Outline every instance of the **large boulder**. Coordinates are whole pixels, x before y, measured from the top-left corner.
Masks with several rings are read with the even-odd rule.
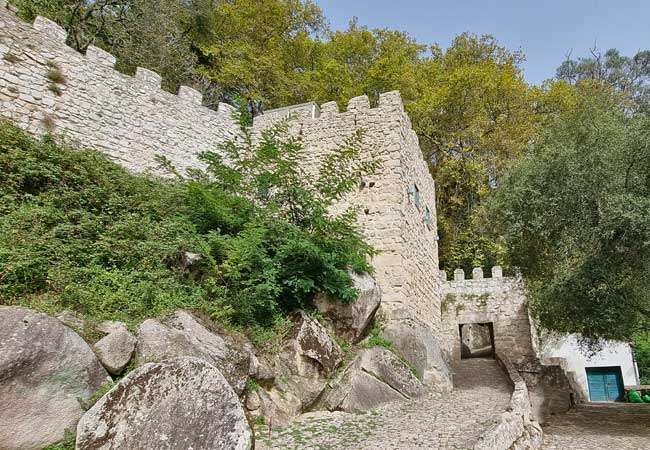
[[[250,360],[251,348],[243,341],[231,336],[215,334],[202,325],[194,316],[184,311],[178,311],[161,321],[150,319],[145,321],[139,326],[137,334],[136,361],[138,365],[184,356],[200,358],[217,367],[239,395],[243,394],[250,369]]]
[[[407,399],[420,396],[424,391],[424,387],[408,366],[389,350],[383,347],[376,346],[371,348],[362,350],[337,380],[334,381],[319,401],[317,407],[333,411],[337,410],[348,412],[369,410],[388,402]]]
[[[296,317],[296,324],[285,339],[276,357],[268,361],[270,366],[263,371],[275,373],[274,377],[266,377],[267,381],[252,397],[250,412],[255,416],[273,417],[273,423],[279,426],[287,425],[292,419],[309,408],[319,397],[326,385],[328,376],[332,374],[344,359],[344,352],[319,322],[300,312]]]
[[[81,419],[77,428],[76,450],[171,450],[182,449],[205,450],[221,449],[228,450],[247,450],[252,448],[252,434],[237,395],[218,369],[201,359],[184,357],[158,363],[150,363],[137,368],[121,381],[94,405]]]
[[[359,296],[354,302],[348,303],[344,303],[332,300],[327,296],[323,294],[316,296],[315,303],[318,309],[326,320],[332,324],[338,335],[342,336],[354,342],[357,342],[362,339],[366,331],[371,324],[381,302],[381,289],[374,279],[368,274],[360,274],[352,273],[354,286],[359,292]]]
[[[418,377],[424,385],[436,391],[449,391],[453,388],[450,368],[444,358],[439,344],[430,327],[418,321],[411,319],[390,321],[381,332],[382,337],[392,342],[394,350],[414,368]]]
[[[424,391],[423,385],[411,368],[391,351],[381,346],[376,346],[371,348],[362,350],[358,355],[353,364],[354,367],[367,373],[372,375],[406,397],[411,398],[420,396]]]
[[[114,331],[100,339],[93,347],[101,363],[111,374],[116,375],[122,373],[132,359],[134,353],[137,340],[126,328],[116,328]]]
[[[341,383],[330,392],[322,403],[331,411],[358,412],[372,410],[386,403],[397,401],[405,400],[405,397],[377,378],[361,370],[353,370],[343,379]]]
[[[344,359],[344,353],[338,344],[334,341],[325,328],[317,321],[311,318],[301,311],[297,316],[298,320],[289,337],[280,356],[294,374],[301,375],[311,375],[317,372],[321,372],[326,376],[330,375]]]
[[[0,306],[0,396],[0,450],[39,450],[61,440],[66,429],[73,430],[84,412],[78,399],[88,398],[110,378],[91,349],[81,337],[54,317],[22,307]]]

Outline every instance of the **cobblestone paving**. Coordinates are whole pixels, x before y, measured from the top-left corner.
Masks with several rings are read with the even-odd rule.
[[[511,388],[506,376],[493,360],[472,359],[463,362],[454,369],[455,390],[446,394],[429,394],[421,398],[387,405],[375,411],[359,414],[315,412],[303,415],[291,426],[275,432],[270,441],[266,436],[269,430],[259,429],[256,448],[263,450],[275,449],[328,450],[408,450],[412,449],[449,450],[462,450],[471,449],[481,432],[493,425],[509,403]]]
[[[650,404],[633,404],[617,403],[601,404],[595,403],[582,405],[576,409],[564,414],[553,416],[543,428],[545,440],[542,450],[650,450]]]

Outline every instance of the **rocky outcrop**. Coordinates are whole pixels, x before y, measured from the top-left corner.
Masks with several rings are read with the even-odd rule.
[[[267,382],[275,380],[275,375],[271,367],[264,358],[258,358],[253,352],[250,355],[249,376],[259,381]]]
[[[316,407],[333,411],[344,411],[348,412],[368,410],[379,406],[384,403],[416,397],[423,393],[424,387],[412,372],[410,368],[389,350],[383,347],[375,347],[362,350],[337,380],[333,381]]]
[[[77,428],[76,450],[170,450],[180,449],[209,450],[218,449],[247,450],[252,448],[252,434],[237,396],[219,370],[202,359],[184,357],[157,363],[146,364],[130,373],[92,407],[81,419]]]
[[[93,348],[103,366],[113,375],[117,375],[123,372],[133,357],[137,340],[128,330],[126,327],[115,326],[103,329],[113,330],[93,345]]]
[[[337,334],[354,342],[360,341],[363,337],[366,331],[372,322],[381,302],[381,289],[373,278],[367,274],[360,274],[352,273],[354,286],[359,292],[359,296],[354,302],[348,303],[343,303],[339,301],[335,301],[323,294],[316,297],[315,302],[316,306],[323,316],[334,328]]]
[[[254,397],[248,410],[255,416],[272,417],[275,424],[281,426],[288,424],[292,419],[309,408],[317,399],[325,387],[328,378],[343,361],[344,353],[319,322],[300,312],[296,317],[296,324],[285,339],[276,358],[269,361],[270,366],[261,369],[261,373],[275,373],[274,377],[266,376],[267,382],[256,392],[249,396]]]
[[[76,331],[80,331],[84,329],[86,325],[83,319],[81,319],[78,315],[71,311],[63,311],[55,314],[55,318],[57,319],[65,325],[71,328]]]
[[[88,398],[104,383],[111,380],[91,349],[81,337],[54,317],[25,308],[19,307],[0,306],[0,396],[0,450],[39,450],[61,440],[66,429],[74,429],[83,412],[78,399]]]
[[[412,319],[403,319],[389,322],[382,331],[382,336],[392,342],[394,350],[414,368],[418,377],[425,386],[436,391],[447,391],[452,389],[451,372],[447,363],[443,357],[441,348],[433,332],[427,325]]]
[[[212,333],[193,316],[185,311],[178,311],[161,321],[150,319],[145,321],[139,326],[137,334],[136,360],[138,365],[184,356],[200,358],[217,367],[240,396],[244,391],[250,368],[250,346],[243,340],[239,340],[231,336]]]
[[[298,315],[298,322],[290,336],[280,357],[288,365],[292,372],[298,375],[311,375],[315,370],[327,376],[335,370],[344,358],[344,354],[341,348],[332,338],[324,327],[317,321],[308,316],[302,311]],[[317,362],[316,366],[311,362]]]

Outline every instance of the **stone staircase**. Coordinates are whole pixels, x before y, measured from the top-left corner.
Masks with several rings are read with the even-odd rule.
[[[467,390],[474,389],[478,387],[485,387],[494,389],[500,392],[511,392],[512,389],[510,381],[503,370],[493,358],[471,358],[455,361],[452,366],[454,389],[463,390]]]

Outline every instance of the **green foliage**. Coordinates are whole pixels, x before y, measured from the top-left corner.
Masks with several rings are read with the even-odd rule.
[[[375,323],[369,333],[368,337],[364,341],[362,345],[363,348],[371,348],[377,346],[381,346],[392,351],[393,345],[392,341],[381,336],[382,329],[379,323]]]
[[[580,92],[575,110],[564,115],[540,137],[530,152],[515,168],[490,205],[491,214],[507,242],[510,264],[521,268],[531,290],[535,312],[545,327],[559,331],[578,332],[587,337],[600,337],[629,340],[638,332],[647,328],[650,320],[650,153],[650,121],[643,116],[631,117],[623,111],[614,95],[600,86],[583,85],[579,86]]]
[[[52,312],[69,309],[95,320],[120,320],[133,325],[143,319],[181,308],[196,310],[249,331],[256,343],[268,342],[288,329],[287,313],[297,308],[311,309],[313,296],[320,291],[346,302],[357,297],[347,268],[361,271],[370,270],[367,260],[375,251],[363,241],[352,210],[338,216],[328,215],[327,206],[356,185],[350,181],[372,165],[355,162],[360,138],[356,135],[323,163],[339,169],[338,177],[320,176],[307,186],[297,165],[304,152],[295,141],[285,139],[279,131],[270,131],[258,147],[248,143],[242,148],[229,144],[231,155],[249,155],[231,167],[222,164],[217,153],[205,154],[212,180],[195,171],[191,180],[167,181],[129,173],[96,152],[72,149],[48,135],[38,142],[7,122],[0,125],[0,304],[21,304]],[[202,255],[200,261],[189,269],[180,263],[186,250]]]
[[[248,378],[246,384],[246,392],[250,393],[255,392],[259,390],[260,386],[258,382],[253,378]]]
[[[634,339],[634,355],[638,366],[641,384],[650,385],[650,334],[646,331],[637,334]]]
[[[262,133],[260,142],[254,145],[249,138],[244,144],[228,143],[221,148],[230,162],[226,165],[220,152],[208,152],[201,156],[207,165],[207,174],[194,172],[195,180],[211,180],[190,183],[192,212],[199,231],[206,232],[211,255],[219,266],[218,276],[229,288],[220,292],[224,305],[232,311],[231,317],[235,323],[251,322],[261,323],[273,316],[281,304],[283,310],[310,309],[313,296],[320,291],[344,301],[352,301],[359,293],[352,287],[348,268],[357,271],[372,271],[367,258],[376,252],[364,242],[356,223],[356,210],[349,209],[336,216],[329,215],[328,208],[356,187],[362,174],[375,172],[378,163],[371,161],[360,161],[359,155],[362,132],[355,133],[340,147],[324,158],[318,176],[308,176],[301,164],[305,157],[304,150],[296,139],[288,136],[286,122]],[[214,230],[226,231],[237,235],[215,234]]]
[[[58,96],[62,95],[63,91],[62,90],[57,84],[53,83],[48,83],[48,90],[49,90],[53,93]]]
[[[65,28],[68,33],[67,43],[78,50],[85,51],[90,44],[96,41],[109,40],[115,27],[119,26],[132,0],[14,0],[10,1],[18,8],[19,15],[28,22],[32,22],[38,14],[49,18]]]
[[[76,437],[74,432],[68,429],[64,430],[64,436],[63,441],[57,444],[51,445],[42,450],[75,450],[76,441]]]
[[[592,48],[590,56],[573,59],[568,58],[561,64],[556,73],[557,78],[572,84],[578,84],[587,81],[601,84],[612,87],[622,94],[625,106],[632,111],[650,113],[650,50],[639,51],[632,57],[623,56],[617,49],[609,49],[603,54],[596,48]]]
[[[59,84],[64,84],[66,83],[66,79],[62,72],[58,69],[50,69],[47,73],[47,77],[52,83]]]

